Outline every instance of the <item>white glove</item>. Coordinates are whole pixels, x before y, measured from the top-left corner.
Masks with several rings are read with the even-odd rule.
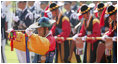
[[[85,36],[81,38],[83,39],[81,40],[86,41],[87,36]]]
[[[15,29],[11,28],[6,31],[9,33]]]
[[[1,16],[3,18],[5,18],[5,13],[2,13]]]
[[[51,18],[52,18],[52,14],[49,10],[49,12],[47,12],[48,17]]]
[[[26,27],[25,23],[24,22],[23,24],[22,24],[25,29]]]
[[[71,19],[74,18],[72,19],[77,19],[78,17],[77,18],[77,13],[73,13],[70,17]]]
[[[102,38],[103,41],[106,41],[106,38],[108,38],[107,34],[106,36],[105,34]]]
[[[25,20],[29,15],[29,19],[33,20],[33,15],[30,11],[25,17]]]
[[[73,36],[72,39],[75,41],[78,36],[78,34],[77,34]]]
[[[34,17],[36,20],[39,16],[40,18],[40,14],[35,14]]]
[[[14,16],[13,19],[15,22],[18,22],[19,18],[18,16]]]
[[[73,34],[77,33],[76,32],[76,31],[73,27],[72,30]]]
[[[117,37],[113,37],[112,40],[115,41],[116,41]]]
[[[25,31],[28,36],[30,36],[34,33],[33,32],[31,28],[27,28]]]
[[[57,36],[54,36],[55,39],[57,39]]]

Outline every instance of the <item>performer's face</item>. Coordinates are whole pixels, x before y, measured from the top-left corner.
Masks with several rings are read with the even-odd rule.
[[[31,6],[35,5],[34,4],[34,1],[28,1],[28,5]]]
[[[56,17],[58,16],[58,9],[57,9],[53,11],[51,11],[53,16]]]
[[[44,30],[44,27],[41,27],[37,29],[38,31],[38,35],[43,37],[46,36],[46,35],[49,31],[47,26]]]
[[[71,5],[72,4],[68,3],[64,5],[64,7],[67,11],[71,10]]]
[[[18,7],[23,10],[24,8],[25,10],[26,5],[27,4],[23,2],[19,2],[21,3],[18,3]]]
[[[115,14],[110,16],[109,16],[112,20],[116,21],[117,19],[117,15]]]
[[[47,4],[40,4],[41,9],[45,10],[44,9],[46,8]]]
[[[83,17],[87,20],[89,19],[89,12],[84,14],[83,13]]]

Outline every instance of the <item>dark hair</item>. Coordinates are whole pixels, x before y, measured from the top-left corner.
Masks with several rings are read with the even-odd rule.
[[[41,6],[43,4],[47,4],[48,6],[48,1],[41,1]]]
[[[19,3],[26,3],[28,1],[19,1]]]
[[[69,3],[70,4],[73,2],[69,1],[64,1],[64,5]]]

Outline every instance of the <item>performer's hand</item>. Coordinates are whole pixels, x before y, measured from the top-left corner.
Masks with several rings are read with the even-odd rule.
[[[112,39],[113,41],[117,41],[117,37],[113,37]]]
[[[75,42],[76,38],[77,40],[78,34],[74,35],[72,38]]]
[[[28,36],[31,36],[33,33],[31,28],[27,28],[25,31]]]
[[[82,41],[86,41],[87,37],[88,36],[84,36],[83,38],[82,36]]]
[[[16,22],[18,22],[19,18],[18,16],[13,16],[13,20]]]
[[[5,32],[9,33],[15,30],[12,28],[9,29]]]
[[[107,34],[106,36],[105,34],[102,38],[103,41],[106,41],[106,38],[108,38]]]
[[[5,13],[1,13],[1,17],[4,18],[5,18]]]
[[[72,19],[78,19],[78,17],[76,13],[71,13],[73,14],[69,17]]]
[[[60,43],[64,42],[64,38],[62,37],[54,36],[54,38],[58,41],[56,42]]]
[[[75,34],[76,33],[76,29],[74,28],[72,28],[72,33]]]
[[[36,19],[40,17],[40,15],[39,14],[35,14],[34,17]]]
[[[54,36],[55,39],[57,39],[57,36]]]

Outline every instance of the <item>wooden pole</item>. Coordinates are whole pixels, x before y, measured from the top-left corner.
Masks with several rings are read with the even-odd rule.
[[[102,37],[87,37],[87,40],[102,40]],[[56,39],[56,40],[60,39],[64,40],[64,38],[62,37],[58,37],[54,39]],[[73,38],[71,37],[67,37],[66,40],[73,40]],[[109,37],[109,39],[112,39],[114,37]],[[78,37],[81,38],[83,37]],[[117,40],[116,39],[116,41],[117,41]]]

